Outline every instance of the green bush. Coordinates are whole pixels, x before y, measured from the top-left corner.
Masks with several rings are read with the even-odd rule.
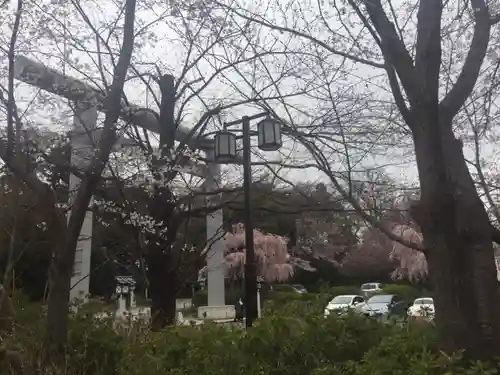
[[[266,302],[263,317],[249,330],[206,323],[201,327],[169,327],[160,332],[135,329],[124,334],[115,332],[109,322],[96,323],[91,320],[93,306],[87,307],[71,319],[67,358],[62,368],[37,372],[44,375],[195,375],[203,374],[218,375],[236,374],[245,375],[441,375],[449,374],[463,375],[496,374],[494,370],[479,362],[465,369],[460,355],[446,356],[439,351],[434,326],[424,323],[407,326],[394,323],[384,324],[352,314],[343,317],[331,316],[325,320],[322,315],[325,301],[330,298],[329,294],[306,294],[274,292],[272,298]],[[15,329],[11,333],[2,337],[4,346],[17,345],[34,367],[39,363],[43,347],[44,327],[44,305],[16,302]],[[0,374],[9,373],[7,369],[0,364]]]
[[[276,284],[278,285],[273,285],[273,291],[277,292],[281,292],[294,293],[299,294],[291,285],[287,284]]]
[[[330,299],[329,295],[325,294],[313,293],[282,292],[275,291],[274,290],[267,293],[265,300],[265,307],[270,308],[274,310],[286,307],[286,308],[293,303],[297,306],[301,306],[306,307],[308,311],[323,311],[324,307]],[[300,307],[296,307],[296,309],[300,309]]]
[[[94,314],[99,311],[104,311],[108,309],[106,305],[98,301],[92,301],[81,308],[77,314],[72,314],[70,318],[66,356],[64,363],[65,370],[55,370],[40,374],[55,375],[66,373],[70,375],[117,375],[124,347],[123,342],[125,338],[117,333],[112,326],[112,318],[99,322],[93,319]],[[21,351],[25,360],[35,369],[39,366],[45,347],[46,329],[45,331],[46,307],[40,303],[28,302],[24,296],[17,294],[12,300],[14,320],[13,330],[8,334],[2,336],[2,347],[8,349],[14,348]],[[6,364],[0,362],[0,374],[9,374],[2,366]]]

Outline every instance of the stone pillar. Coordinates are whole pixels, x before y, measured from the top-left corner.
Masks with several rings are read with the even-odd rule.
[[[224,248],[225,244],[222,238],[223,230],[223,212],[221,208],[206,216],[207,240],[208,244],[212,244],[207,254],[206,262],[207,268],[208,306],[225,306],[225,277]],[[205,191],[209,192],[220,188],[220,165],[212,162],[209,166],[209,173],[204,184]],[[209,197],[207,199],[207,204],[218,204],[219,196]],[[213,159],[212,155],[208,155],[209,160]]]
[[[260,288],[258,288],[257,291],[257,318],[261,318],[261,297]]]
[[[120,293],[118,301],[118,311],[123,311],[127,310],[126,305],[126,301],[125,297],[123,293]]]
[[[132,286],[130,288],[130,308],[135,308],[136,306],[135,294],[134,292],[135,288],[136,287]]]
[[[93,214],[90,210],[86,213],[79,238],[75,255],[74,272],[71,281],[70,301],[73,301],[76,297],[80,300],[86,301],[89,293],[89,283],[91,263],[91,250],[92,238]],[[95,129],[97,120],[97,108],[77,105],[75,109],[74,120],[74,130],[71,136],[71,164],[81,169],[85,168],[88,164],[93,153],[93,147],[89,132]],[[71,173],[69,186],[70,190],[70,197],[75,194],[81,182],[79,178]],[[71,205],[72,199],[69,200]]]
[[[495,256],[495,264],[497,272],[497,280],[500,281],[500,256]]]

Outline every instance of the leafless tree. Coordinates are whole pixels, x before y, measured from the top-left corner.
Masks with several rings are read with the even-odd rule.
[[[385,233],[392,240],[425,253],[436,296],[436,318],[443,349],[451,353],[462,348],[470,358],[491,358],[497,355],[500,342],[500,324],[496,318],[500,312],[493,260],[492,242],[498,240],[498,231],[492,225],[467,165],[461,131],[455,126],[469,100],[476,100],[484,89],[487,77],[494,77],[498,59],[495,54],[500,16],[496,2],[481,0],[458,2],[429,0],[397,2],[376,0],[354,1],[342,2],[288,2],[284,5],[277,2],[270,4],[261,12],[251,11],[237,2],[211,2],[210,11],[229,11],[244,24],[257,25],[268,30],[268,46],[293,56],[293,51],[311,52],[314,57],[294,61],[299,74],[294,82],[301,88],[305,82],[315,86],[314,116],[304,108],[304,96],[297,102],[281,100],[278,112],[289,132],[305,147],[318,165],[361,217]],[[401,236],[365,212],[352,190],[353,170],[362,166],[361,159],[375,150],[394,153],[400,149],[400,156],[408,156],[409,146],[413,150],[419,177],[420,201],[411,211],[422,232],[424,240],[415,242]],[[294,40],[286,44],[284,35]],[[357,132],[357,138],[352,138],[353,130]]]

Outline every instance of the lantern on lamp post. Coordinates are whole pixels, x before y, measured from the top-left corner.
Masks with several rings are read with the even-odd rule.
[[[257,124],[258,145],[259,149],[266,151],[276,151],[281,148],[282,144],[281,130],[281,126],[279,122],[273,119],[268,116]]]
[[[214,156],[216,161],[220,163],[230,163],[234,162],[237,156],[236,146],[237,146],[236,138],[235,134],[224,129],[223,131],[216,133],[215,137],[214,152]]]
[[[227,131],[227,127],[239,124],[242,124],[242,133],[243,153],[242,162],[244,171],[243,176],[244,199],[245,215],[245,246],[246,250],[245,263],[245,276],[246,324],[247,328],[252,326],[254,319],[260,317],[260,297],[259,293],[260,285],[257,277],[255,256],[254,251],[253,226],[253,218],[251,210],[251,155],[250,151],[251,145],[250,139],[253,134],[250,130],[250,121],[266,116],[257,126],[258,146],[262,151],[276,151],[282,146],[281,129],[279,122],[269,117],[268,113],[267,112],[249,116],[245,116],[241,119],[225,124],[223,131],[216,133],[215,137],[214,154],[215,160],[220,163],[231,163],[235,162],[237,158],[236,143],[236,136],[234,133]]]

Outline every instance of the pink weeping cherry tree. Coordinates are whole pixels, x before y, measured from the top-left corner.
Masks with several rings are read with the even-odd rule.
[[[392,232],[406,241],[422,245],[423,237],[419,231],[410,213],[410,209],[416,198],[413,194],[404,193],[396,189],[392,191],[385,191],[387,184],[366,183],[363,187],[363,194],[360,200],[360,204],[363,208],[373,210],[372,214],[379,214],[381,220],[387,223],[392,223]],[[396,241],[390,241],[391,247],[388,252],[390,260],[396,262],[396,267],[391,274],[391,278],[395,280],[407,279],[412,282],[423,280],[428,277],[428,269],[425,255],[420,251],[407,247]],[[383,183],[387,177],[381,176]]]
[[[257,274],[266,282],[282,282],[286,281],[292,277],[294,272],[287,246],[288,239],[284,237],[272,234],[266,234],[256,229],[254,231],[254,248],[257,267]],[[231,280],[238,280],[244,277],[244,267],[246,255],[245,244],[245,229],[244,224],[239,223],[232,226],[232,231],[225,234],[224,239],[226,244],[225,255],[225,269],[227,278]],[[203,279],[206,275],[206,266],[199,273]],[[206,254],[207,250],[202,253]]]
[[[424,279],[428,276],[428,269],[425,255],[419,251],[405,246],[398,242],[393,241],[392,250],[389,255],[390,259],[397,261],[398,265],[391,275],[393,279],[407,279],[410,281],[418,281]],[[423,239],[423,235],[410,225],[400,224],[395,224],[392,230],[395,234],[409,242],[418,243],[422,243]]]

